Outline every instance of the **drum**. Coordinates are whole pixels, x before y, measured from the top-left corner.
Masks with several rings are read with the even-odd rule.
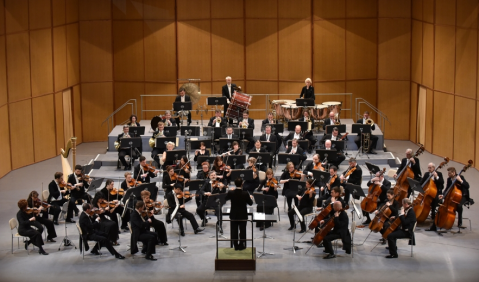
[[[299,107],[294,104],[286,104],[281,106],[282,110],[283,110],[284,116],[287,120],[293,120],[298,119],[302,116],[303,108],[301,107]]]
[[[156,131],[156,130],[158,126],[158,121],[159,123],[162,119],[162,117],[160,116],[157,116],[153,117],[150,123],[151,127],[152,130],[155,131]]]
[[[250,102],[252,98],[250,95],[242,93],[236,92],[234,96],[233,96],[231,100],[231,104],[241,107],[245,108],[246,109],[251,105]]]
[[[230,104],[227,110],[226,117],[239,120],[243,118],[243,114],[244,110],[246,110],[245,108],[237,106],[237,105]]]
[[[324,119],[328,117],[328,105],[316,104],[314,108],[310,110],[311,115],[315,120],[319,120]]]
[[[329,112],[334,112],[336,114],[340,115],[341,110],[342,102],[330,101],[332,102],[324,102],[321,104],[328,106]]]
[[[279,119],[283,119],[284,117],[284,113],[282,107],[282,105],[290,104],[288,101],[291,101],[291,105],[293,103],[295,102],[291,100],[273,100],[271,104],[272,110],[274,110],[276,113],[276,118]]]

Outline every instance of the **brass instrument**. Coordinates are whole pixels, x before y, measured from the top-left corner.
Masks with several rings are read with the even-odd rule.
[[[219,116],[216,120],[217,123],[221,123],[221,118]]]
[[[370,118],[369,117],[366,121],[366,124],[369,125],[373,126],[374,125],[374,121]]]
[[[149,139],[149,146],[152,148],[156,147],[155,146],[155,139],[160,135],[160,132],[158,132],[158,133],[154,135],[154,136]],[[163,134],[163,133],[161,134],[162,136]]]
[[[369,148],[371,144],[370,144],[371,142],[370,137],[370,133],[363,133],[362,135],[363,141],[363,145],[362,149],[363,153],[365,153],[369,151]]]
[[[119,150],[121,144],[119,143],[121,142],[115,141],[114,144],[115,149],[118,150]],[[128,134],[126,135],[125,135],[119,139],[126,138],[130,138],[129,134]]]
[[[336,125],[340,125],[341,124],[339,120],[339,116],[337,112],[335,115],[335,117],[334,121],[335,119],[334,124]]]
[[[242,128],[244,129],[248,128],[248,124],[244,119],[242,123]]]
[[[312,127],[312,123],[310,118],[308,117],[304,119],[306,120],[304,121],[308,122],[308,131],[311,131]]]

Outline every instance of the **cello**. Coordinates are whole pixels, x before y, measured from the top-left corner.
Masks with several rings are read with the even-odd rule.
[[[375,183],[371,184],[369,188],[367,197],[364,198],[361,203],[361,209],[366,212],[371,213],[377,209],[377,205],[378,199],[380,195],[382,192],[381,185],[379,184],[373,184]],[[382,168],[384,169],[378,173],[380,173],[378,177],[380,177],[385,173],[386,169],[387,168]]]
[[[334,220],[335,216],[333,214],[328,220],[324,222],[320,228],[319,232],[314,236],[313,241],[312,241],[314,245],[318,246],[323,240],[326,236],[332,229],[334,226]],[[345,210],[344,208],[339,211],[339,213],[340,213]]]
[[[370,230],[375,233],[380,231],[383,227],[385,222],[390,218],[392,212],[388,205],[384,204],[378,211],[378,212],[370,223],[369,226]],[[393,198],[394,199],[396,195],[394,195]]]
[[[431,173],[428,179],[423,183],[422,187],[424,194],[420,193],[412,203],[414,211],[416,215],[417,221],[420,223],[424,222],[429,214],[431,209],[431,205],[432,201],[436,198],[437,192],[437,188],[435,183],[433,179],[432,179],[435,174]],[[447,156],[444,160],[434,171],[435,172],[442,168],[449,162],[449,158]]]
[[[457,206],[460,205],[462,198],[462,191],[458,188],[460,185],[455,178],[447,189],[444,194],[444,200],[443,204],[439,206],[436,216],[435,220],[435,224],[438,228],[451,229],[454,223],[456,214]],[[474,161],[470,160],[468,162],[461,171],[458,175],[459,176],[464,172],[470,167],[471,167]]]
[[[410,167],[409,168],[410,160],[408,159],[405,166],[397,176],[396,179],[396,184],[394,187],[394,194],[397,195],[395,199],[402,205],[402,199],[406,198],[408,194],[409,184],[407,180],[408,177],[414,179],[414,173]],[[420,147],[415,153],[414,157],[416,157],[423,153],[425,149],[423,145],[419,143]]]

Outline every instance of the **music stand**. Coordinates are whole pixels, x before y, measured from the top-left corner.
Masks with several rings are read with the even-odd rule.
[[[320,184],[317,186],[321,187],[322,186],[321,183],[325,184],[324,185],[325,190],[326,188],[326,182],[331,177],[329,173],[329,172],[318,170],[313,169],[311,172],[313,173],[313,176],[315,180],[315,184],[317,182]],[[320,188],[318,194],[320,194],[321,193]]]
[[[88,190],[87,188],[87,193],[94,190],[95,194],[96,193],[98,188],[100,188],[101,185],[104,179],[105,178],[95,178],[97,179],[93,180],[89,186]]]
[[[331,140],[331,148],[334,149],[341,151],[344,151],[345,146],[345,142],[344,140],[336,141]]]
[[[333,130],[334,127],[338,128],[338,132],[341,133],[345,133],[346,131],[346,126],[345,124],[341,124],[339,125],[327,125],[326,128],[326,133],[324,134],[331,134]]]
[[[407,180],[409,184],[409,188],[410,187],[415,191],[416,191],[421,194],[424,194],[424,191],[420,182],[411,178],[407,177]]]
[[[319,156],[320,157],[320,161],[323,162],[326,160],[329,163],[336,161],[338,153],[337,150],[333,149],[329,150],[321,149],[317,149],[316,152]]]
[[[256,158],[257,162],[256,162],[259,166],[260,162],[262,164],[269,164],[271,160],[271,156],[270,153],[266,153],[250,152],[249,155],[249,157],[253,157]]]
[[[253,222],[262,222],[263,224],[266,222],[275,222],[277,221],[275,215],[273,215],[262,213],[254,213],[253,216]],[[271,253],[265,252],[265,240],[267,237],[265,233],[265,228],[263,228],[263,236],[258,238],[263,238],[263,248],[262,252],[258,251],[257,259],[265,255],[274,255],[274,253]],[[273,239],[274,238],[268,237],[269,238]],[[271,197],[273,196],[268,195]]]
[[[166,144],[169,142],[171,142],[175,144],[176,147],[176,137],[165,137],[161,136],[163,137],[157,137],[155,140],[155,147],[158,148],[162,149],[166,149]]]
[[[291,154],[283,153],[279,153],[278,156],[278,163],[281,164],[287,164],[288,162],[292,162],[295,166],[298,164],[299,164],[301,156],[297,154]]]
[[[253,133],[253,128],[234,128],[233,131],[233,133],[237,135],[241,139],[245,139],[252,138],[254,136]]]
[[[150,192],[150,199],[156,199],[157,197],[158,191],[158,187],[156,186],[156,182],[151,182],[153,183],[143,183],[143,184],[136,187],[137,188],[141,188],[140,192],[146,190]],[[129,190],[128,188],[127,192]],[[141,194],[140,197],[141,199]]]
[[[227,104],[227,98],[225,97],[207,97],[207,105],[210,106],[224,106],[222,105]]]
[[[229,151],[233,150],[233,142],[236,141],[237,141],[239,145],[239,139],[234,139],[220,138],[219,141],[220,146],[220,150],[227,151]]]
[[[359,144],[361,145],[358,149],[356,156],[362,152],[364,146],[363,141],[362,134],[371,133],[371,125],[365,124],[360,124],[354,123],[356,124],[352,124],[352,133],[356,133],[360,138],[361,143]],[[368,155],[367,152],[366,155]],[[369,159],[369,156],[368,157]]]
[[[140,135],[144,135],[145,133],[145,126],[136,126],[132,127],[129,127],[129,132],[135,136],[133,137],[139,137]]]
[[[266,195],[261,192],[255,192],[254,194],[253,192],[254,201],[259,205],[261,204],[263,208],[263,213],[265,213],[265,208],[266,206],[271,207],[273,208],[277,206],[277,202],[275,197],[271,195]],[[256,239],[262,238],[265,239],[273,239],[275,238],[266,235],[264,225],[266,221],[263,221],[263,234],[261,237],[253,238]],[[263,241],[263,246],[264,244],[264,239]],[[264,247],[263,250],[264,252]]]
[[[276,142],[266,141],[260,141],[261,143],[261,147],[266,149],[269,153],[274,155],[275,154],[277,145]]]
[[[359,197],[366,197],[366,196],[360,185],[356,185],[348,183],[344,183],[343,185],[346,190],[348,190],[353,197],[358,197],[355,199],[359,199]]]
[[[305,151],[309,150],[308,149],[309,144],[309,140],[297,140],[299,146]],[[293,146],[290,144],[292,144],[292,140],[288,140],[288,145],[289,147]]]
[[[236,169],[236,166],[241,165],[242,168],[245,163],[246,163],[246,155],[229,155],[226,160],[226,164],[231,167],[235,167]],[[230,178],[233,179],[235,178]]]
[[[129,148],[130,150],[130,166],[133,167],[134,158],[133,157],[133,149],[136,148],[141,148],[142,146],[142,142],[141,137],[133,137],[129,138],[124,138],[120,140],[120,148]]]
[[[180,131],[181,129],[181,135],[185,135],[185,134],[186,129],[188,132],[188,136],[201,136],[200,133],[200,126],[181,126]]]
[[[202,166],[202,163],[206,161],[210,164],[210,166],[212,165],[216,157],[214,156],[199,156],[197,159],[197,167],[199,170]]]
[[[242,178],[240,179],[247,180],[253,180],[253,170],[249,169],[232,169],[230,178],[233,179]]]
[[[181,228],[180,223],[182,220],[182,215],[177,213],[178,210],[180,205],[181,204],[177,203],[175,208],[173,212],[170,215],[170,219],[172,223],[175,217],[178,223],[178,238],[179,246],[177,247],[170,248],[170,250],[176,250],[181,251],[184,253],[186,253],[187,252],[183,249],[188,247],[186,246],[182,246],[181,241]],[[178,215],[178,217],[176,218],[176,216]]]
[[[271,130],[272,134],[276,134],[283,133],[284,131],[284,124],[280,123],[281,124],[267,124],[265,125],[269,125],[271,126]]]
[[[298,194],[300,190],[306,187],[306,183],[305,181],[301,181],[297,179],[290,179],[289,182],[289,189],[286,191],[285,196],[294,197]]]
[[[189,191],[199,191],[203,190],[203,186],[205,185],[205,179],[194,179],[189,181]],[[199,192],[195,193],[198,194],[198,193]]]
[[[223,134],[224,128],[220,127],[214,127],[207,126],[203,127],[203,135],[206,136],[211,137],[212,133],[213,131],[214,133],[214,139],[220,139]]]
[[[186,111],[191,111],[192,109],[192,103],[190,102],[174,102],[173,105],[173,110],[177,112],[178,114],[181,110],[182,112],[183,113],[179,116],[183,117],[187,115],[185,112]],[[181,120],[184,121],[184,119]]]
[[[178,130],[176,126],[165,126],[163,131],[165,136],[169,137],[173,137],[174,135],[176,138],[177,133],[177,129]]]
[[[165,163],[170,162],[171,162],[174,164],[176,164],[176,161],[180,159],[182,156],[186,156],[187,152],[186,150],[174,150],[170,151],[166,151],[166,158]]]
[[[82,173],[85,174],[89,174],[93,168],[93,163],[91,164],[89,164],[82,166]]]
[[[211,140],[209,139],[205,139],[203,140],[191,140],[190,142],[191,150],[192,150],[200,149],[200,144],[202,141],[205,145],[205,149],[211,149]]]
[[[315,101],[314,99],[310,99],[296,98],[296,105],[299,107],[314,107],[315,105]]]
[[[376,173],[380,171],[380,170],[379,166],[373,164],[368,162],[365,162],[366,165],[371,175],[375,175]]]
[[[304,219],[303,217],[297,208],[293,200],[292,205],[292,207],[295,212],[295,213],[297,220],[295,223],[296,226],[299,223],[304,221]],[[292,250],[294,254],[296,251],[301,249],[303,249],[296,246],[295,245],[296,241],[295,238],[296,230],[294,227],[293,232],[293,244],[292,248],[284,248],[284,250]]]
[[[301,126],[301,131],[307,131],[308,129],[308,122],[298,121],[289,121],[288,124],[288,130],[290,131],[294,131],[296,126],[299,125]]]
[[[209,196],[207,202],[205,206],[208,208],[213,208],[216,210],[217,206],[218,208],[217,221],[216,226],[220,228],[220,233],[219,237],[224,238],[222,239],[227,239],[227,237],[223,235],[222,224],[222,207],[225,205],[226,201],[226,197],[227,193],[220,193],[218,194],[213,194]],[[209,238],[216,238],[216,236],[212,236]]]

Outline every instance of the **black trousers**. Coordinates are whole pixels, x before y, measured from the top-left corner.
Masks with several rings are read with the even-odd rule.
[[[97,243],[91,252],[96,252],[102,247],[106,247],[110,253],[110,254],[114,255],[118,254],[116,250],[113,247],[111,243],[107,238],[107,234],[104,233],[100,231],[95,231],[95,233],[88,236],[88,240],[90,240],[98,242],[100,244],[100,248]]]
[[[378,141],[378,137],[372,134],[370,134],[370,138],[371,142],[370,147],[368,151],[371,151],[376,148],[376,146]],[[359,133],[355,138],[354,142],[356,143],[358,149],[360,148],[361,144],[361,136]]]
[[[219,206],[213,208],[211,207],[206,207],[206,201],[204,200],[201,204],[196,210],[196,212],[203,221],[205,217],[205,213],[206,209],[210,209],[210,208],[215,210],[215,215],[217,216],[220,223],[220,226],[222,226],[222,223],[220,215],[219,217],[220,213]]]
[[[130,165],[130,164],[126,162],[125,157],[127,155],[133,154],[132,155],[134,156],[130,156],[132,159],[131,163],[132,163],[136,160],[135,159],[139,158],[139,154],[138,153],[134,148],[132,152],[130,149],[120,149],[119,152],[118,156],[120,161],[122,164],[122,165],[126,167]]]
[[[35,220],[30,222],[30,226],[33,226],[38,229],[36,230],[32,228],[29,228],[25,230],[24,229],[20,229],[18,230],[20,235],[25,236],[30,238],[30,242],[41,249],[43,247],[41,247],[44,243],[42,238],[43,228],[41,224]]]
[[[52,221],[47,218],[38,216],[34,222],[36,222],[35,226],[38,228],[37,224],[38,225],[41,227],[42,227],[41,225],[43,224],[47,230],[47,239],[52,239],[57,237],[56,231],[54,225]]]
[[[363,217],[364,215],[367,219],[367,221],[368,221],[372,220],[370,218],[370,214],[368,212],[364,211],[362,211]]]
[[[294,209],[292,209],[288,211],[288,215],[291,227],[294,227],[295,223],[294,218],[295,213]],[[300,210],[299,211],[302,216],[311,212],[311,209],[309,208],[304,208]],[[304,221],[304,219],[301,223],[300,221],[301,230],[306,230],[306,225]]]
[[[195,230],[199,228],[199,226],[193,214],[189,212],[184,209],[178,209],[177,213],[175,216],[176,219],[179,225],[180,230],[183,231],[184,231],[183,221],[180,218],[180,214],[182,218],[187,218],[190,222],[193,228],[193,230]]]
[[[116,223],[118,226],[118,221],[117,214],[122,215],[124,211],[124,207],[120,206],[119,206],[114,209],[113,213],[109,213],[110,219]],[[121,228],[125,229],[127,228],[127,224],[130,220],[130,212],[126,212],[124,218],[123,216],[122,221]]]
[[[247,245],[246,241],[238,241],[238,237],[241,240],[245,240],[246,238],[246,228],[247,222],[245,221],[231,221],[231,238],[233,241],[233,243],[235,250],[240,250],[245,249]]]
[[[149,231],[143,232],[145,233],[140,234],[139,239],[143,244],[142,252],[146,253],[147,258],[148,257],[155,253],[155,247],[157,243],[157,237],[156,233]]]
[[[52,210],[52,208],[50,208],[50,213],[53,214],[53,222],[58,221],[59,214],[61,213],[61,208],[65,202],[69,201],[64,198],[60,199],[62,200],[56,201],[51,201],[50,205],[55,206]],[[68,220],[72,218],[73,216],[73,211],[76,206],[75,205],[74,201],[70,197],[67,213],[66,219]]]
[[[272,224],[272,222],[256,222],[256,227],[260,227],[263,226],[266,228],[270,227]],[[266,207],[264,213],[267,214],[274,214],[274,209],[276,208]],[[262,213],[263,211],[263,206],[262,204],[258,204],[257,207],[257,212]]]
[[[108,239],[108,240],[112,242],[116,242],[119,238],[119,232],[117,223],[111,220],[105,219],[107,218],[102,218],[100,222],[101,233],[102,231]],[[110,218],[114,217],[109,215],[111,217]]]
[[[87,193],[75,193],[71,195],[71,200],[74,204],[73,206],[73,210],[75,213],[79,213],[79,209],[76,206],[76,201],[79,200],[84,200],[88,203],[90,203],[90,199]],[[81,189],[83,189],[82,187]]]
[[[165,150],[165,148],[160,148],[154,147],[151,153],[151,157],[155,160],[158,165],[159,168],[160,166],[160,157],[157,155],[162,154]]]
[[[294,198],[294,202],[297,207],[298,205],[298,200],[296,196],[286,196],[287,203],[288,207],[288,211],[291,210],[291,205]]]
[[[177,128],[180,129],[180,124],[181,126],[180,119],[181,118],[177,118],[175,119],[177,126]],[[187,116],[187,121],[189,125],[191,122],[191,112],[189,112]]]
[[[323,201],[327,200],[330,196],[330,194],[328,193],[327,193],[323,194],[324,195],[318,197],[317,200],[317,207],[322,207],[323,205]],[[327,189],[326,186],[325,189]]]
[[[158,242],[163,243],[167,243],[167,235],[165,226],[163,222],[159,220],[157,220],[154,216],[150,217],[151,221],[151,226],[155,229],[158,241]]]
[[[387,236],[387,238],[389,250],[390,255],[398,255],[396,243],[397,239],[402,238],[410,238],[410,236],[409,232],[403,231],[402,229],[398,229],[396,230]]]

